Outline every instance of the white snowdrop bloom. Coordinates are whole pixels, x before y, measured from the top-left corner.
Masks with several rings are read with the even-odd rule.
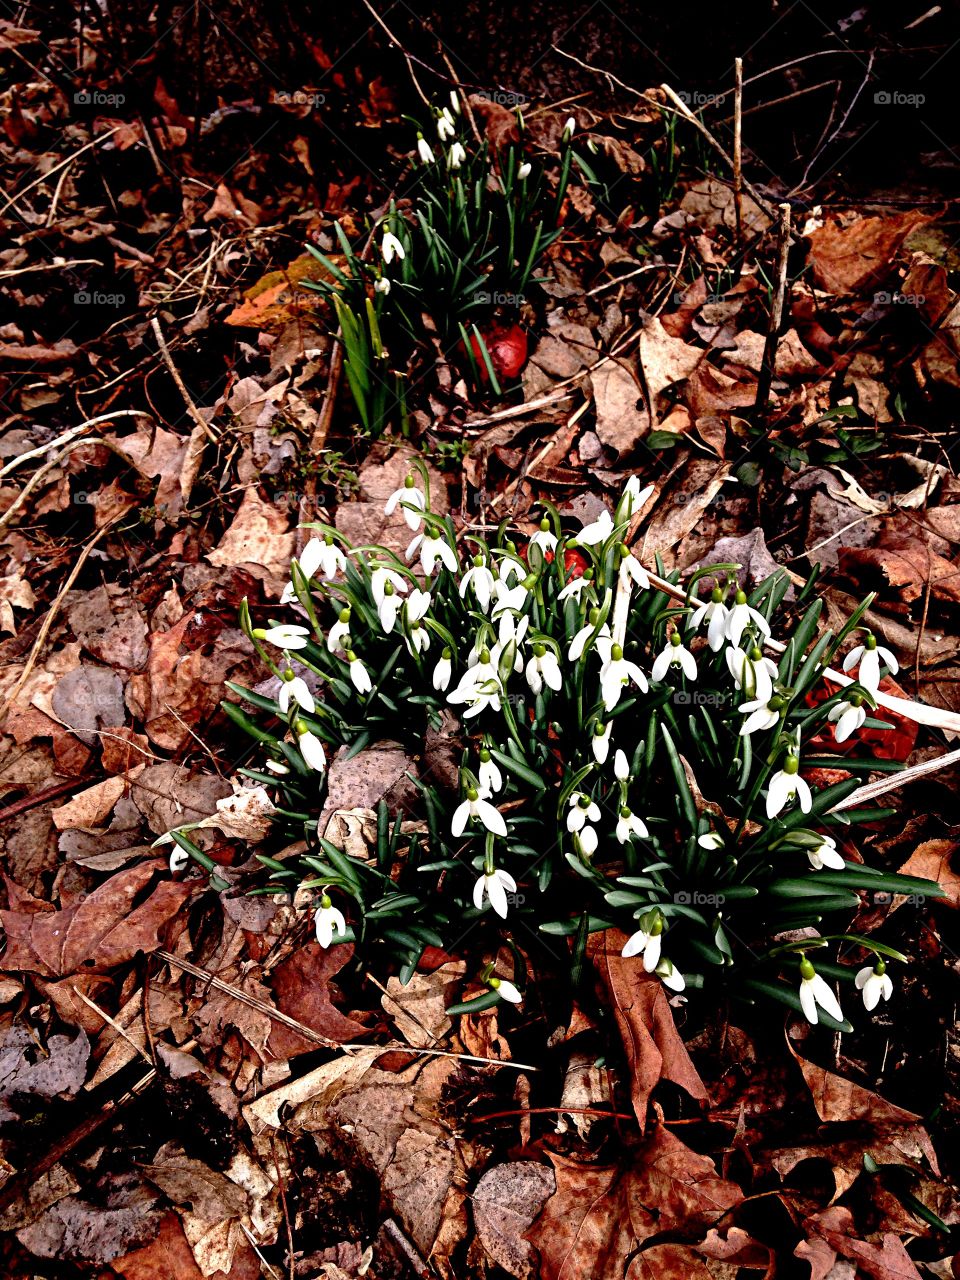
[[[485,748],[480,750],[477,775],[481,788],[492,794],[500,792],[503,788],[503,775],[498,765],[493,759],[489,750]]]
[[[463,714],[464,719],[475,717],[488,707],[500,712],[502,687],[489,651],[483,650],[477,664],[467,668],[456,689],[448,695],[447,701],[453,705],[465,704],[468,708]]]
[[[339,613],[337,622],[331,627],[327,635],[326,644],[328,652],[332,653],[345,646],[345,641],[349,640],[349,627],[351,615],[350,607],[345,607]]]
[[[385,263],[389,265],[395,256],[400,260],[405,259],[405,251],[403,245],[396,235],[389,231],[386,231],[381,242],[381,251]]]
[[[533,652],[527,663],[525,674],[528,686],[535,695],[539,695],[545,685],[555,692],[562,688],[563,680],[558,660],[554,652],[542,644],[536,643],[532,646]]]
[[[403,602],[403,597],[397,594],[392,583],[388,582],[384,587],[384,592],[382,600],[378,606],[378,617],[382,628],[385,634],[390,634],[395,627],[400,607]]]
[[[686,985],[683,975],[668,959],[662,958],[655,970],[656,974],[667,987],[676,992],[682,992]]]
[[[310,713],[315,712],[315,700],[303,678],[296,676],[290,668],[286,668],[282,673],[280,689],[278,695],[278,704],[282,713],[287,714],[292,703]]]
[[[590,546],[595,546],[606,542],[614,531],[614,523],[611,515],[608,511],[604,510],[597,519],[590,524],[583,527],[576,536],[575,541],[581,545]]]
[[[452,115],[447,107],[439,116],[437,120],[437,134],[440,141],[444,142],[455,137],[456,129]]]
[[[182,848],[178,846],[171,851],[168,864],[171,874],[179,874],[186,870],[191,860],[189,854]]]
[[[454,115],[459,116],[461,113],[461,107],[459,95],[456,89],[451,89],[449,94],[450,104]]]
[[[614,775],[618,781],[625,782],[629,780],[630,776],[630,769],[628,760],[626,754],[622,749],[618,749],[615,754],[614,761]]]
[[[322,741],[302,722],[298,722],[296,727],[298,747],[303,758],[308,767],[318,772],[324,772],[326,768],[326,756]]]
[[[741,704],[738,710],[742,713],[747,715],[747,719],[740,728],[740,736],[746,736],[754,732],[767,730],[773,728],[779,723],[782,710],[786,704],[784,699],[779,695],[772,694],[764,700],[758,698]]]
[[[706,850],[715,851],[724,847],[724,841],[722,836],[716,831],[713,831],[700,835],[697,840],[698,846]]]
[[[554,552],[558,543],[558,539],[552,531],[549,519],[545,517],[541,521],[539,527],[530,540],[529,547],[537,547],[546,552]]]
[[[861,992],[865,1009],[870,1012],[875,1008],[881,999],[889,1000],[893,991],[892,980],[886,972],[886,966],[884,961],[878,957],[874,966],[868,965],[859,970],[856,976],[855,985]]]
[[[618,573],[620,582],[625,584],[629,582],[644,590],[650,588],[650,582],[647,572],[633,554],[628,551],[622,555]]]
[[[633,474],[627,481],[616,512],[617,524],[630,519],[645,505],[656,486],[651,484],[641,489],[639,477]]]
[[[600,674],[601,693],[605,711],[612,711],[618,704],[625,688],[633,683],[643,692],[647,692],[648,686],[645,675],[636,664],[625,659],[622,648],[618,643],[610,646],[609,656],[602,666]]]
[[[522,181],[529,177],[532,170],[532,163],[526,162],[521,163],[517,171],[517,178]]]
[[[417,486],[413,475],[408,475],[405,479],[404,484],[390,495],[384,508],[384,513],[390,517],[400,507],[404,520],[410,530],[415,533],[419,532],[422,524],[422,513],[426,508],[426,496]]]
[[[769,780],[766,804],[766,812],[769,819],[778,815],[792,799],[796,798],[802,812],[809,813],[812,805],[812,795],[808,784],[799,775],[799,758],[794,755],[787,755],[783,768]]]
[[[390,279],[386,277],[379,277],[374,284],[374,291],[383,295],[389,295],[392,287]]]
[[[519,560],[510,555],[502,555],[498,558],[497,567],[497,579],[509,587],[513,581],[518,580],[522,581],[527,575],[527,567]],[[509,543],[510,549],[515,550],[512,543]]]
[[[664,648],[654,661],[651,672],[652,678],[656,681],[662,681],[670,668],[679,668],[689,680],[695,680],[697,676],[697,665],[695,657],[683,644],[679,630],[673,632]]]
[[[804,1015],[811,1024],[817,1025],[819,1021],[818,1006],[839,1022],[844,1022],[844,1016],[838,1000],[833,990],[815,970],[813,965],[805,955],[800,964],[801,979],[799,989],[800,1002]]]
[[[383,565],[378,565],[372,571],[370,577],[370,587],[371,595],[378,609],[386,596],[388,583],[393,589],[393,593],[405,594],[409,588],[409,582],[403,575]]]
[[[523,580],[511,588],[500,578],[494,584],[494,600],[492,615],[495,618],[505,611],[521,612],[525,607],[530,593]]]
[[[462,835],[468,822],[473,819],[478,820],[486,830],[503,837],[507,834],[506,824],[502,815],[489,801],[488,794],[473,787],[468,787],[465,798],[455,811],[451,826],[452,834],[456,837]]]
[[[445,647],[434,669],[432,677],[432,684],[435,691],[444,692],[448,689],[452,675],[452,654],[449,648]]]
[[[620,810],[616,830],[616,838],[620,844],[625,844],[634,837],[647,838],[649,834],[647,827],[627,806],[622,806]]]
[[[843,662],[843,671],[848,673],[859,664],[857,679],[861,685],[872,693],[876,693],[879,687],[881,660],[893,675],[899,671],[899,664],[897,658],[888,648],[878,645],[874,635],[868,631],[863,644],[857,646],[846,655]]]
[[[599,806],[588,796],[579,792],[574,792],[568,800],[568,812],[566,822],[567,831],[573,833],[582,830],[587,822],[596,823],[601,817]]]
[[[642,956],[644,970],[649,973],[656,969],[661,957],[661,937],[663,929],[663,918],[657,913],[646,928],[642,927],[632,934],[627,941],[621,954],[625,959],[635,956]]]
[[[851,694],[834,705],[828,713],[828,721],[834,724],[835,739],[837,743],[842,743],[863,726],[867,717],[867,711],[861,696],[856,694]]]
[[[499,995],[501,999],[505,1000],[510,1003],[519,1004],[522,1002],[522,994],[513,982],[495,977],[491,977],[488,981],[487,985]]]
[[[324,538],[310,538],[297,560],[300,570],[308,580],[320,573],[324,580],[334,580],[339,572],[343,572],[346,567],[346,559],[342,550],[334,541],[332,535],[327,534]],[[286,584],[280,599],[281,604],[293,603],[298,598],[292,581]]]
[[[351,651],[347,651],[346,656],[348,664],[349,677],[356,691],[362,695],[372,691],[372,680],[363,662]]]
[[[473,893],[473,901],[476,908],[482,910],[484,899],[488,900],[495,913],[505,920],[508,909],[507,893],[515,893],[517,888],[514,878],[508,873],[496,868],[493,872],[482,874],[475,883]]]
[[[734,599],[734,603],[726,620],[726,636],[734,646],[740,647],[742,636],[748,626],[753,625],[765,636],[769,637],[770,633],[769,625],[761,613],[747,604],[746,593],[741,589],[737,589]]]
[[[714,587],[709,600],[701,602],[690,617],[687,629],[696,630],[706,621],[708,625],[707,634],[709,647],[715,652],[719,651],[725,644],[728,610],[724,602],[724,592],[718,587]]]
[[[408,546],[406,556],[409,561],[419,552],[421,565],[425,574],[429,577],[433,576],[439,561],[451,572],[457,572],[459,566],[455,551],[444,538],[429,532],[424,532],[417,535]]]
[[[595,828],[586,824],[579,832],[574,833],[575,839],[579,844],[579,850],[584,856],[591,857],[598,847],[599,840]]]
[[[766,703],[773,691],[773,683],[778,674],[777,666],[756,647],[747,652],[740,648],[731,646],[726,651],[725,658],[729,672],[737,687],[754,700]]]
[[[524,668],[523,647],[529,624],[529,617],[518,618],[513,612],[504,612],[499,615],[498,628],[498,639],[491,652],[491,660],[498,669],[503,653],[511,643],[516,646],[516,655],[512,670],[518,673]]]
[[[579,575],[570,579],[558,594],[558,600],[562,602],[569,598],[574,598],[578,600],[583,591],[592,585],[592,578],[583,575]]]
[[[408,651],[412,654],[422,654],[429,650],[431,642],[431,637],[428,629],[422,626],[419,620],[413,619],[410,623],[410,636],[405,638]]]
[[[341,911],[333,906],[328,894],[321,896],[320,905],[315,913],[315,927],[317,941],[324,950],[330,947],[335,931],[338,938],[346,934],[347,928],[345,919]]]
[[[448,167],[452,170],[458,170],[465,162],[467,158],[467,154],[465,149],[459,141],[454,141],[447,154],[447,161]]]
[[[835,840],[828,836],[823,836],[820,845],[815,848],[805,850],[811,867],[815,870],[820,870],[824,867],[837,870],[842,870],[846,867],[844,860],[837,850]]]
[[[414,588],[404,603],[404,616],[410,628],[410,636],[408,642],[408,650],[419,654],[428,651],[430,644],[430,633],[425,627],[421,626],[421,622],[428,612],[431,604],[431,593]]]
[[[565,123],[562,137],[564,142],[568,142],[572,137],[576,130],[576,120],[573,116],[569,116]]]
[[[597,724],[592,735],[591,746],[595,761],[599,764],[604,764],[608,758],[612,732],[612,721],[605,725]]]
[[[472,565],[462,577],[459,586],[459,592],[461,599],[465,599],[468,590],[472,590],[475,598],[482,612],[487,613],[494,595],[496,585],[496,581],[490,568],[486,565],[482,556],[478,555],[473,558]]]
[[[585,624],[574,636],[568,649],[567,656],[569,661],[576,662],[582,657],[588,640],[596,629],[600,616],[600,610],[591,610]],[[610,630],[608,624],[604,623],[597,635],[597,648],[602,637],[610,641]]]
[[[435,157],[432,149],[424,137],[418,134],[417,149],[420,160],[425,165],[434,163]]]
[[[290,774],[290,768],[285,764],[268,758],[264,763],[267,770],[279,776],[284,776]]]
[[[306,626],[291,624],[280,624],[265,629],[259,628],[253,630],[253,635],[255,639],[266,642],[279,648],[294,651],[305,648],[309,642],[310,632]]]

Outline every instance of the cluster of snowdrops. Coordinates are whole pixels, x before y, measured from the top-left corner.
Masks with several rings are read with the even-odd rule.
[[[751,1003],[770,996],[831,1027],[848,1029],[837,990],[855,983],[868,1010],[892,995],[887,961],[907,958],[889,946],[845,930],[870,892],[938,893],[934,884],[865,867],[855,855],[855,827],[888,811],[837,806],[880,761],[843,756],[847,780],[818,791],[802,772],[832,762],[862,727],[886,727],[875,715],[879,681],[897,660],[859,625],[865,604],[838,635],[819,631],[820,602],[783,604],[790,582],[778,572],[747,595],[729,564],[694,573],[681,592],[655,584],[623,538],[651,493],[631,477],[616,509],[571,533],[552,507],[529,539],[505,527],[461,535],[430,509],[428,473],[416,464],[385,508],[404,517],[412,535],[405,559],[382,547],[351,548],[334,529],[319,525],[297,561],[282,601],[291,617],[255,627],[245,607],[242,623],[274,677],[272,691],[235,689],[251,708],[223,704],[251,739],[245,777],[269,796],[278,839],[306,839],[308,852],[287,861],[260,854],[272,876],[259,891],[313,896],[317,940],[325,947],[341,941],[388,949],[406,982],[428,946],[476,956],[479,994],[456,1008],[475,1009],[525,998],[531,958],[537,972],[564,966],[578,979],[591,933],[622,928],[622,952],[677,993],[725,979],[730,996]],[[380,803],[374,846],[364,858],[345,853],[318,829],[329,761],[395,741],[421,760],[430,735],[453,755],[455,784],[429,766],[410,773],[415,800],[392,814]],[[785,611],[791,617],[778,662],[768,656],[767,641]],[[824,670],[843,645],[846,682],[825,684]],[[184,833],[176,834],[182,849],[196,851]]]

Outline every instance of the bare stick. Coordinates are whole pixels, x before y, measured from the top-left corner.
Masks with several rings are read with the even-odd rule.
[[[121,126],[117,126],[98,136],[36,179],[11,195],[0,209],[0,217],[23,196],[31,190],[47,181],[56,173],[69,166],[82,154],[92,148],[101,144],[118,132]]]
[[[196,427],[203,432],[212,443],[217,443],[218,437],[201,415],[175,365],[163,334],[157,317],[152,317],[151,326],[155,335],[161,355],[180,393],[188,412]]]
[[[744,138],[741,133],[744,126],[744,59],[736,57],[733,61],[733,211],[735,211],[737,228],[737,245],[744,236]]]
[[[765,411],[774,372],[777,350],[783,319],[786,290],[788,255],[791,237],[791,206],[785,203],[780,206],[780,218],[778,230],[778,256],[777,279],[769,327],[766,339],[761,370],[758,380],[755,410],[762,415]]]
[[[55,439],[17,456],[0,469],[0,477],[4,477],[25,462],[48,453],[52,450],[74,439],[91,427],[125,417],[139,417],[152,418],[153,414],[135,409],[127,409],[113,412],[89,419],[65,432]]]

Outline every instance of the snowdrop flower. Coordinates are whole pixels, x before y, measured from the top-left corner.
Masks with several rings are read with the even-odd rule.
[[[501,555],[498,560],[497,569],[497,578],[509,587],[514,579],[523,579],[528,575],[523,562],[511,555]],[[516,547],[512,541],[508,541],[507,546],[508,551],[516,553]]]
[[[562,602],[569,598],[574,598],[578,600],[583,591],[588,587],[592,586],[592,576],[583,573],[570,579],[558,594],[558,600]]]
[[[500,698],[502,687],[489,651],[484,649],[477,664],[467,669],[456,689],[448,695],[447,701],[452,704],[467,704],[468,708],[463,714],[464,719],[475,717],[488,707],[500,712],[501,706]]]
[[[650,581],[646,571],[637,559],[623,543],[621,547],[621,559],[619,569],[619,579],[622,584],[630,583],[644,590],[650,588]]]
[[[315,701],[304,679],[295,675],[292,669],[288,667],[281,674],[282,681],[278,696],[278,704],[282,713],[287,714],[292,702],[309,713],[315,712]]]
[[[625,753],[622,749],[618,749],[615,754],[614,761],[614,773],[617,780],[621,782],[627,782],[631,775],[628,761]]]
[[[827,1013],[839,1022],[844,1022],[844,1016],[840,1005],[834,992],[822,977],[816,973],[813,965],[805,955],[800,962],[801,980],[799,990],[799,996],[803,1012],[810,1024],[817,1025],[819,1021],[818,1005]]]
[[[340,648],[345,648],[349,637],[349,626],[351,615],[351,610],[348,606],[340,611],[337,622],[331,627],[326,639],[326,645],[328,652],[333,653]]]
[[[396,235],[389,231],[386,231],[381,242],[381,251],[385,263],[389,265],[395,256],[400,260],[405,259],[405,251],[403,245]]]
[[[296,726],[297,744],[304,760],[308,767],[318,772],[323,772],[326,768],[326,756],[322,742],[309,728],[305,722],[299,720]]]
[[[434,669],[432,677],[432,684],[435,691],[445,692],[449,686],[452,675],[452,652],[448,647],[444,647],[441,656]]]
[[[589,857],[595,853],[599,843],[596,831],[592,826],[586,825],[578,832],[574,833],[574,839],[578,846],[579,851],[582,856]]]
[[[596,629],[599,622],[600,614],[599,609],[592,609],[588,615],[586,624],[577,632],[570,644],[567,655],[569,661],[574,662],[579,661],[584,652],[587,641]],[[598,643],[601,638],[609,639],[610,635],[609,627],[605,622],[598,633]]]
[[[696,630],[706,621],[708,625],[707,636],[710,649],[716,653],[722,648],[726,638],[728,611],[724,601],[724,592],[718,587],[714,587],[709,600],[701,602],[690,618],[687,629]]]
[[[373,570],[370,577],[370,589],[373,600],[379,610],[388,593],[388,587],[392,588],[391,594],[398,593],[406,593],[409,587],[407,579],[399,573],[382,565],[377,565]]]
[[[569,116],[565,123],[562,136],[563,142],[569,142],[575,133],[576,127],[576,120],[573,116]]]
[[[630,936],[623,949],[622,956],[627,959],[638,955],[642,956],[644,970],[649,973],[655,970],[660,960],[661,950],[661,937],[663,929],[663,919],[659,912],[655,912],[646,927],[642,927]]]
[[[779,695],[771,694],[765,699],[755,699],[742,704],[737,709],[748,717],[741,727],[739,736],[747,736],[756,731],[761,731],[773,728],[779,723],[782,710],[786,704],[786,700]]]
[[[655,970],[656,974],[667,987],[676,992],[682,992],[686,985],[684,977],[671,961],[664,957],[660,961]]]
[[[503,777],[500,769],[493,759],[489,750],[483,747],[479,754],[479,763],[477,775],[481,788],[489,794],[497,793],[503,789]]]
[[[539,547],[545,552],[555,552],[558,540],[552,531],[549,519],[544,517],[541,521],[538,529],[530,539],[530,547]]]
[[[843,671],[848,673],[859,664],[858,679],[860,684],[872,693],[876,693],[879,687],[881,659],[892,674],[896,674],[900,668],[897,658],[888,648],[878,645],[875,636],[867,631],[863,644],[857,646],[846,655],[843,664]]]
[[[456,89],[451,89],[449,96],[452,110],[455,115],[461,115],[461,107],[459,95]]]
[[[646,677],[637,665],[624,658],[622,646],[615,643],[610,646],[609,655],[601,669],[600,676],[601,693],[605,711],[612,711],[619,702],[625,687],[632,683],[646,693],[648,687]]]
[[[828,836],[823,836],[819,845],[815,848],[806,849],[807,856],[811,867],[815,870],[819,870],[825,867],[842,871],[846,867],[843,857],[837,852],[835,840]]]
[[[467,159],[467,154],[464,147],[459,141],[455,141],[452,145],[447,155],[447,162],[450,169],[454,170],[458,170]]]
[[[255,639],[266,642],[279,648],[295,651],[305,648],[309,642],[310,632],[308,628],[300,625],[292,624],[280,624],[265,629],[261,628],[255,628],[252,634]]]
[[[488,612],[495,592],[496,581],[490,568],[486,565],[482,556],[478,555],[473,558],[472,566],[463,576],[460,582],[459,591],[461,599],[465,598],[468,590],[472,589],[477,602],[483,613]]]
[[[598,805],[588,796],[583,793],[576,792],[569,798],[566,825],[568,832],[573,833],[581,831],[587,822],[593,823],[599,821],[601,815]]]
[[[379,277],[374,284],[374,291],[385,296],[389,294],[392,287],[390,279],[386,277]]]
[[[499,669],[503,654],[511,643],[515,646],[514,672],[519,672],[523,669],[524,663],[522,652],[523,641],[529,626],[529,618],[525,617],[518,620],[513,613],[505,612],[499,616],[498,639],[491,652],[491,660],[496,668]]]
[[[598,722],[595,726],[592,738],[591,746],[595,761],[599,764],[604,764],[608,758],[612,731],[612,721],[604,725]]]
[[[716,831],[713,831],[700,835],[697,840],[698,846],[706,850],[715,851],[724,848],[724,841],[722,836]]]
[[[409,652],[424,653],[430,647],[430,635],[428,630],[421,626],[421,620],[426,616],[431,604],[431,594],[415,588],[410,594],[404,605],[404,616],[410,627],[410,634],[408,646]]]
[[[190,862],[190,856],[182,847],[177,846],[171,851],[168,864],[171,874],[179,874],[187,868]]]
[[[394,585],[390,580],[384,584],[382,599],[378,607],[378,617],[382,628],[385,634],[390,634],[394,629],[400,607],[403,602],[401,596],[397,594]]]
[[[449,108],[444,108],[437,120],[437,134],[440,141],[443,142],[455,137],[456,129],[454,120]]]
[[[651,484],[641,489],[638,475],[631,475],[626,484],[615,514],[618,524],[630,519],[643,507],[655,489],[655,485]]]
[[[284,776],[290,773],[289,767],[285,764],[268,758],[264,762],[266,770],[279,776]]]
[[[625,844],[634,837],[647,838],[649,834],[647,827],[627,806],[622,806],[620,810],[616,830],[616,838],[620,844]]]
[[[365,666],[352,650],[346,652],[346,659],[349,665],[348,669],[351,682],[358,693],[363,694],[371,692],[373,686],[370,676]]]
[[[757,701],[766,702],[773,692],[773,683],[779,673],[777,667],[769,658],[765,658],[759,648],[753,647],[749,652],[737,647],[729,647],[726,652],[725,656],[728,669],[737,687]]]
[[[417,149],[421,162],[425,165],[434,163],[435,157],[431,148],[422,134],[418,134]]]
[[[529,177],[532,170],[532,166],[530,162],[526,162],[521,163],[517,171],[517,178],[522,181]]]
[[[891,978],[887,975],[885,962],[878,957],[874,966],[867,965],[857,973],[855,981],[856,988],[861,991],[865,1009],[870,1012],[875,1008],[881,999],[889,1000],[892,994],[893,986]]]
[[[315,920],[316,938],[321,947],[326,949],[330,946],[334,936],[335,930],[338,937],[343,937],[346,933],[347,928],[345,919],[341,911],[333,906],[331,900],[325,892],[320,901],[320,905],[315,914]]]
[[[508,873],[498,868],[481,875],[476,882],[473,891],[473,901],[476,908],[482,910],[484,898],[488,900],[495,913],[505,920],[508,909],[507,892],[515,893],[517,888],[514,878]]]
[[[487,985],[500,996],[500,998],[514,1004],[520,1004],[522,1000],[522,994],[513,982],[503,979],[492,977],[487,980]]]
[[[417,535],[408,546],[406,554],[408,560],[413,559],[419,549],[421,566],[428,577],[432,577],[439,561],[450,571],[456,573],[459,567],[456,555],[453,549],[445,539],[430,532],[425,532]]]
[[[481,793],[476,787],[468,787],[465,798],[454,813],[451,826],[452,833],[456,838],[462,835],[469,820],[477,819],[486,830],[504,838],[507,834],[506,825],[502,815],[487,799],[488,792]]]
[[[495,618],[506,610],[520,612],[525,608],[529,594],[526,578],[513,587],[508,586],[502,577],[494,583],[494,592],[495,600],[492,615]]]
[[[809,813],[812,805],[812,795],[808,784],[799,775],[799,757],[789,753],[784,761],[783,768],[770,778],[766,803],[766,811],[768,818],[776,817],[791,800],[796,798],[802,812]]]
[[[653,680],[661,682],[671,668],[679,667],[685,676],[690,680],[695,680],[697,676],[697,663],[693,655],[683,644],[679,630],[675,630],[671,635],[665,647],[654,661],[651,673]]]
[[[609,512],[604,510],[596,520],[590,524],[583,527],[576,536],[575,541],[583,546],[595,546],[606,542],[614,531],[614,525],[613,520]]]
[[[420,530],[422,523],[421,513],[426,509],[426,495],[417,487],[414,475],[408,475],[400,488],[390,495],[384,508],[384,513],[389,516],[393,514],[399,505],[405,522],[412,532],[416,533]]]
[[[528,685],[535,695],[541,694],[544,684],[555,692],[562,688],[563,680],[558,660],[554,652],[541,643],[534,643],[532,655],[527,663],[525,674]]]
[[[828,721],[834,724],[835,739],[837,743],[841,743],[848,739],[852,734],[861,728],[867,717],[867,712],[861,695],[853,693],[835,704],[828,713]]]
[[[297,560],[301,572],[308,580],[316,576],[319,571],[324,579],[329,581],[335,579],[338,573],[346,569],[346,558],[341,548],[336,545],[332,535],[328,534],[321,538],[310,538]],[[280,598],[281,605],[294,602],[297,598],[293,583],[288,581]]]
[[[726,622],[726,635],[734,646],[739,647],[745,629],[752,624],[765,636],[770,637],[770,627],[763,615],[747,604],[746,594],[742,589],[738,589],[735,594],[733,606],[730,610]]]

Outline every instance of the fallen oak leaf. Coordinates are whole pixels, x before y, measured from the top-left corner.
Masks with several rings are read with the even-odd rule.
[[[630,1077],[633,1106],[641,1127],[645,1125],[650,1094],[662,1078],[677,1084],[698,1101],[708,1101],[708,1093],[677,1031],[663,985],[658,978],[645,972],[639,959],[623,959],[621,953],[627,937],[621,930],[612,929],[590,936],[588,954],[611,999],[626,1054]]]
[[[891,1232],[882,1232],[880,1244],[862,1240],[851,1234],[855,1231],[852,1212],[846,1207],[834,1206],[805,1220],[804,1226],[828,1245],[831,1250],[855,1263],[859,1272],[876,1280],[920,1280],[919,1272],[899,1238]]]
[[[881,281],[890,269],[893,259],[911,232],[933,220],[915,209],[891,216],[881,217],[859,217],[845,226],[834,220],[826,222],[809,233],[809,260],[817,286],[829,293],[847,295],[856,293]]]
[[[931,839],[923,842],[916,848],[907,861],[899,870],[898,874],[924,877],[938,882],[945,892],[944,902],[955,908],[960,907],[960,874],[952,867],[952,859],[958,847],[957,842],[944,839]]]

